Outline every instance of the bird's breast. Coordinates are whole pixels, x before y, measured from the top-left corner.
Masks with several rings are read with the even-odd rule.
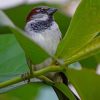
[[[58,33],[53,34],[55,33],[51,30],[45,30],[44,32],[40,33],[39,34],[35,33],[32,35],[32,39],[37,43],[50,54],[53,55],[55,53],[57,46],[59,42],[59,38]]]
[[[54,53],[55,53],[59,42],[61,37],[60,35],[62,34],[59,33],[59,29],[56,23],[52,23],[54,24],[50,27],[49,27],[43,31],[39,31],[38,33],[32,30],[30,31],[28,27],[28,29],[26,28],[27,35],[28,33],[34,41],[38,44],[45,50],[49,53],[49,54],[54,55]]]

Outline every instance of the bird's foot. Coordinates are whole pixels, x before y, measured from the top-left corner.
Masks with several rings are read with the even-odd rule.
[[[27,80],[27,83],[30,83],[30,73],[28,72],[21,75],[21,76],[24,82],[25,81]]]

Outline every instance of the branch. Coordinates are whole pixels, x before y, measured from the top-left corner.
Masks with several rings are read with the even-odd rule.
[[[47,80],[47,82],[51,82],[51,80],[47,79],[47,78],[42,76],[43,75],[49,72],[57,72],[58,70],[58,72],[63,70],[63,67],[57,66],[51,66],[47,67],[37,71],[34,71],[33,74],[29,74],[26,78],[26,80],[29,79],[36,77],[42,79],[44,79],[46,81]],[[0,83],[0,89],[8,86],[11,85],[24,81],[22,77],[23,76],[18,76],[20,77],[16,77],[10,80]]]

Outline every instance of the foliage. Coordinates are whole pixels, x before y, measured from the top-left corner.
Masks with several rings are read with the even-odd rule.
[[[48,5],[43,3],[42,4],[30,5],[23,5],[10,9],[4,11],[0,11],[0,34],[1,32],[0,39],[0,88],[0,92],[3,93],[3,89],[7,87],[23,81],[23,78],[17,74],[27,73],[25,72],[29,71],[28,66],[26,63],[26,58],[27,56],[31,60],[33,64],[37,64],[40,63],[49,57],[53,58],[57,63],[58,61],[58,65],[51,65],[45,68],[38,71],[33,71],[33,74],[28,76],[28,78],[32,78],[36,77],[42,80],[47,84],[53,87],[57,90],[56,92],[60,100],[62,99],[61,96],[67,98],[65,99],[75,100],[76,97],[69,88],[68,86],[67,86],[63,83],[58,83],[51,80],[44,76],[49,72],[54,72],[58,71],[64,73],[65,75],[68,79],[70,83],[74,86],[82,100],[89,100],[100,99],[100,94],[99,96],[100,88],[100,76],[96,74],[96,70],[97,66],[100,62],[100,37],[98,34],[100,31],[100,25],[99,21],[100,17],[100,0],[82,0],[79,5],[70,23],[70,18],[61,12],[59,12],[55,15],[55,19],[59,25],[60,28],[63,35],[63,38],[58,47],[57,50],[56,54],[53,56],[49,54],[42,48],[33,41],[23,30],[24,30],[25,20],[25,15],[26,17],[28,11],[33,7],[39,5]],[[81,64],[82,68],[81,70],[77,70],[66,67],[66,66],[75,62],[79,62]],[[59,6],[53,5],[54,8],[55,6],[59,8]],[[9,77],[5,77],[3,76],[8,76]],[[9,89],[10,90],[14,88]]]

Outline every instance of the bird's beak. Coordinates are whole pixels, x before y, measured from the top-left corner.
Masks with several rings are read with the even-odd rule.
[[[57,10],[57,8],[49,8],[47,11],[48,15],[53,15]]]

